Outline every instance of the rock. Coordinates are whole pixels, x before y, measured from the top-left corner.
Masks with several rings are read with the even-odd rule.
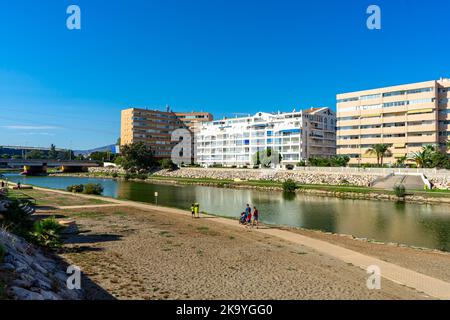
[[[62,298],[60,296],[53,292],[49,291],[41,290],[40,293],[43,296],[44,300],[62,300]]]
[[[14,286],[12,287],[11,287],[10,291],[14,296],[17,300],[44,300],[43,296],[40,294],[39,293],[30,291],[20,287]]]
[[[38,287],[46,290],[50,290],[52,289],[52,285],[51,284],[48,280],[49,279],[45,280],[41,279],[37,279],[37,285]]]
[[[42,267],[42,266],[35,262],[32,264],[32,268],[39,272],[43,274],[46,274],[48,271]]]
[[[0,268],[0,269],[5,270],[15,270],[15,268],[13,264],[9,263],[5,263],[1,265]]]
[[[27,289],[31,287],[32,285],[32,283],[28,281],[20,279],[17,279],[13,281],[12,284],[13,285],[18,287],[27,288]]]
[[[75,290],[66,289],[64,289],[58,292],[58,294],[65,300],[75,300],[82,299],[83,295],[81,290],[73,289]]]

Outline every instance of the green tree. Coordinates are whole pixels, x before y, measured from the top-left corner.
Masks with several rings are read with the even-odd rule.
[[[424,168],[428,158],[428,154],[423,150],[420,151],[414,152],[409,156],[409,159],[415,162],[418,168]]]
[[[261,164],[266,167],[270,167],[272,163],[273,164],[278,164],[282,161],[282,156],[276,151],[269,148],[264,150],[255,153],[252,158],[253,162],[256,166]]]
[[[176,168],[176,164],[170,159],[162,159],[161,162],[161,166],[163,169],[167,169],[172,170]]]
[[[122,160],[122,167],[127,171],[132,172],[136,172],[142,170],[149,170],[155,165],[155,161],[153,153],[149,146],[146,145],[142,142],[135,143],[129,144],[122,146],[121,150]]]
[[[48,158],[51,159],[57,159],[58,155],[58,151],[57,153],[56,148],[54,144],[51,144],[50,149],[48,153]]]
[[[32,150],[26,153],[26,159],[44,159],[45,157],[44,153],[42,151],[38,150]]]
[[[389,145],[385,144],[376,144],[374,145],[365,152],[368,154],[372,154],[376,155],[377,159],[377,165],[381,165],[382,167],[383,163],[384,157],[388,157],[392,155],[391,151],[389,149]]]
[[[438,151],[438,148],[434,145],[426,145],[419,151],[412,153],[409,157],[409,159],[414,161],[419,168],[430,168],[437,167],[444,168],[449,166],[448,162],[449,162],[447,155]]]
[[[407,160],[408,160],[407,156],[402,156],[398,158],[397,159],[397,163],[396,161],[397,166],[404,166]]]

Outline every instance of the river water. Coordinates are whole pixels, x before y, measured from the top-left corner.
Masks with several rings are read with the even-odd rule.
[[[153,203],[157,202],[153,193],[158,192],[157,204],[189,210],[192,202],[199,202],[201,211],[213,214],[237,218],[247,203],[257,207],[261,215],[261,221],[268,224],[285,225],[336,233],[347,234],[384,242],[394,242],[409,245],[450,251],[450,205],[430,205],[367,200],[356,200],[304,195],[286,196],[282,192],[238,189],[230,189],[204,186],[155,184],[108,179],[75,177],[27,177],[14,174],[7,174],[8,180],[55,189],[65,189],[70,184],[101,183],[105,189],[103,195],[118,198]]]

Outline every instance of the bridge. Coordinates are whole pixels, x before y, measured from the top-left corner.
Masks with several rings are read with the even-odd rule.
[[[0,167],[19,168],[23,167],[23,174],[29,175],[46,173],[48,168],[60,168],[62,172],[79,172],[86,171],[90,167],[96,167],[100,165],[94,161],[88,161],[66,160],[42,159],[35,159],[31,160],[23,159],[0,159]]]

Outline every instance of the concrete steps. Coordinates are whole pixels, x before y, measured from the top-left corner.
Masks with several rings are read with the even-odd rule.
[[[380,189],[392,190],[396,184],[403,184],[407,190],[418,190],[416,189],[422,190],[424,187],[424,182],[420,176],[406,175],[390,175],[390,176],[375,182],[372,187]]]

